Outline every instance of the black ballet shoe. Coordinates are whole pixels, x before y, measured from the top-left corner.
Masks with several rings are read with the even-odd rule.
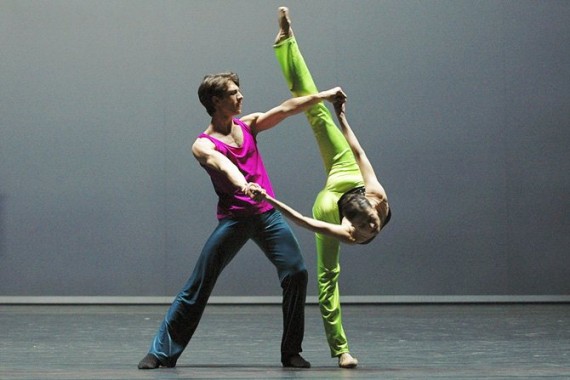
[[[282,363],[283,367],[288,368],[310,368],[311,364],[298,354],[294,354],[287,357],[282,357]]]
[[[140,361],[138,365],[138,369],[155,369],[159,367],[160,363],[157,357],[149,353]]]

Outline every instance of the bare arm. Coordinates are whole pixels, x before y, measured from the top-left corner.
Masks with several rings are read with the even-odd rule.
[[[352,226],[340,225],[329,223],[305,216],[284,203],[264,193],[263,198],[271,204],[289,219],[299,226],[311,231],[329,236],[337,239],[345,243],[354,244],[356,239],[351,235],[354,229]]]
[[[254,134],[270,129],[288,117],[303,112],[313,105],[325,100],[332,101],[338,93],[343,91],[337,86],[336,88],[305,96],[291,98],[266,112],[248,115],[243,117],[242,120],[251,127]]]
[[[345,110],[346,98],[338,97],[335,99],[334,106],[335,110],[342,132],[350,147],[353,153],[362,175],[367,193],[374,193],[378,195],[383,199],[386,199],[386,195],[384,190],[378,180],[374,170],[365,152],[351,128],[347,120]]]
[[[194,143],[192,147],[192,152],[199,163],[213,169],[223,173],[234,186],[235,184],[236,190],[246,191],[248,184],[244,176],[234,164],[225,156],[216,150],[214,144],[210,141],[204,138],[198,138]]]

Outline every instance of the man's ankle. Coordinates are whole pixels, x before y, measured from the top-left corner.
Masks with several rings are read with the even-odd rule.
[[[157,357],[149,353],[139,362],[138,367],[138,369],[154,369],[159,367],[160,363]]]
[[[300,354],[296,353],[297,354],[282,355],[281,359],[283,367],[290,368],[309,368],[311,367],[310,362],[306,361]]]

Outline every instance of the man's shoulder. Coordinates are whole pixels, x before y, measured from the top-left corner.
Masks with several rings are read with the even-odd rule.
[[[254,122],[263,114],[260,112],[255,112],[243,116],[238,119],[240,121],[248,126],[251,126],[256,123]]]
[[[191,148],[194,154],[202,154],[206,151],[213,148],[215,145],[211,139],[209,137],[210,135],[206,132],[202,132],[201,134],[197,136],[197,137],[193,143]]]
[[[257,135],[257,130],[256,125],[258,118],[264,113],[260,112],[254,112],[256,113],[251,113],[242,117],[239,119],[249,130],[253,135]]]
[[[198,134],[196,138],[195,143],[200,142],[211,142],[210,137],[211,136],[213,136],[216,132],[212,125],[213,124],[209,124],[204,131]]]

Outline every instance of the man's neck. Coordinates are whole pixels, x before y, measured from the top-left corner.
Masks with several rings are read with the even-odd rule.
[[[225,116],[222,117],[214,115],[212,118],[211,122],[211,126],[213,130],[219,133],[226,135],[230,133],[232,129],[233,125],[233,117]]]

